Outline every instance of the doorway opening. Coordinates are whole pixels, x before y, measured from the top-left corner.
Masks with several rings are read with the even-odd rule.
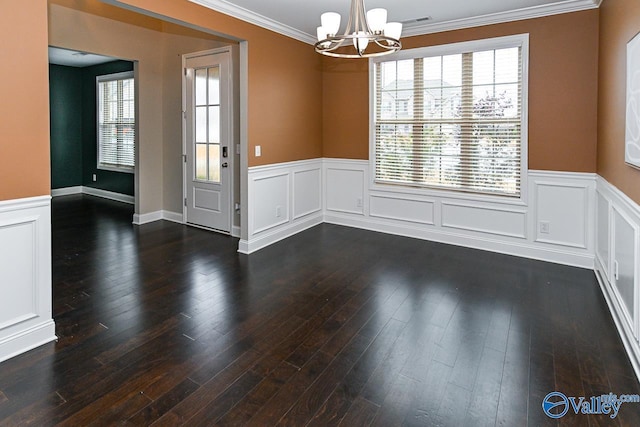
[[[49,47],[50,73],[50,123],[51,177],[52,195],[88,194],[131,204],[135,204],[135,188],[137,129],[137,105],[135,69],[135,62],[107,56],[53,47]]]

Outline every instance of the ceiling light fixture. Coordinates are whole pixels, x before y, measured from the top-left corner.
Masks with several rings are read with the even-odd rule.
[[[387,22],[387,10],[380,8],[373,9],[365,13],[364,0],[352,0],[348,22],[345,31],[342,35],[337,36],[340,27],[341,15],[335,12],[326,12],[321,15],[321,26],[317,28],[318,41],[315,45],[316,52],[328,56],[342,58],[359,58],[380,56],[392,53],[400,50],[402,46],[400,40],[402,29],[402,24],[398,22]],[[369,52],[364,52],[370,44],[378,47]]]

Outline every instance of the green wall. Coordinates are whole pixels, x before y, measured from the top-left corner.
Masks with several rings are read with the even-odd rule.
[[[52,188],[54,189],[72,186],[86,186],[128,195],[134,195],[134,174],[97,169],[96,76],[133,70],[133,63],[128,61],[116,61],[84,68],[50,65],[51,144]],[[96,174],[97,180],[93,182],[93,174]]]
[[[51,184],[53,189],[82,185],[82,169],[83,165],[82,148],[82,129],[83,125],[82,114],[82,69],[55,65],[49,65],[50,81],[50,118]]]
[[[96,112],[97,108],[96,89],[96,76],[129,71],[133,71],[133,63],[128,61],[116,61],[108,63],[82,68],[82,74],[83,88],[82,95],[84,112],[82,131],[82,138],[84,142],[82,155],[83,159],[82,185],[129,195],[134,195],[134,174],[97,169],[97,127]],[[97,182],[91,181],[94,173],[97,177]]]

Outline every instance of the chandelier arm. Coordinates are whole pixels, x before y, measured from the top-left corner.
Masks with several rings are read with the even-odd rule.
[[[343,35],[345,37],[351,34],[351,30],[354,23],[353,21],[354,17],[353,10],[354,12],[354,5],[357,0],[352,0],[350,11],[346,27],[345,28]]]
[[[358,14],[360,24],[356,30],[356,32],[361,31],[367,34],[374,34],[370,29],[366,15],[366,9],[364,0],[355,0],[353,1],[359,3]]]

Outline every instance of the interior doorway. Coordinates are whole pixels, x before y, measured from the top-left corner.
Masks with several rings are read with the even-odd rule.
[[[135,187],[137,131],[135,62],[102,55],[54,47],[49,47],[50,76],[51,174],[52,195],[88,194],[131,204],[135,204]]]

